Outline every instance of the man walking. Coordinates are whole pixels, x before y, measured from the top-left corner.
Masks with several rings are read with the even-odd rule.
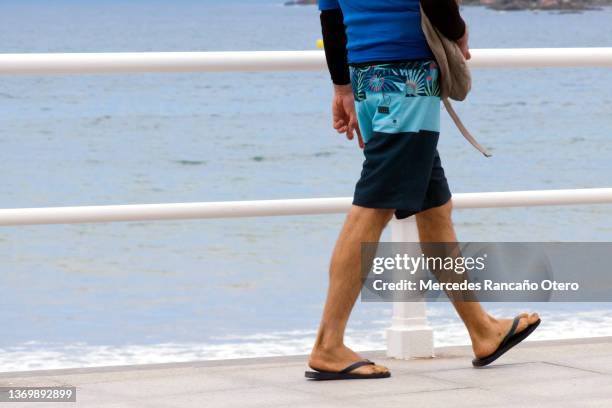
[[[356,185],[353,203],[334,249],[330,265],[330,282],[320,328],[308,364],[314,371],[305,372],[307,377],[316,379],[382,378],[391,376],[387,368],[363,359],[344,344],[344,334],[347,322],[361,287],[361,242],[379,242],[381,233],[394,214],[399,219],[416,215],[420,242],[457,242],[451,218],[451,195],[437,149],[440,124],[439,69],[421,29],[420,4],[434,26],[450,39],[457,42],[465,56],[469,60],[468,31],[454,0],[319,0],[319,5],[326,59],[335,91],[332,107],[334,129],[352,139],[356,135],[365,155],[361,176]],[[478,302],[454,301],[453,305],[469,332],[475,357],[474,366],[487,365],[529,335],[539,324],[539,315],[523,313],[514,319],[497,319],[487,314]]]

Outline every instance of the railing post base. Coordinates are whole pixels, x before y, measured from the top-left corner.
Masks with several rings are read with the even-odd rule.
[[[387,356],[400,359],[421,358],[433,357],[434,352],[433,341],[433,329],[427,324],[425,304],[424,302],[393,302],[393,313],[392,326],[386,331],[387,343]],[[396,242],[418,242],[418,232],[415,217],[411,217],[401,220],[394,219],[391,223],[391,241]]]
[[[403,331],[392,329],[387,329],[387,357],[406,360],[416,358],[433,358],[433,333],[430,327],[421,331],[410,329]]]

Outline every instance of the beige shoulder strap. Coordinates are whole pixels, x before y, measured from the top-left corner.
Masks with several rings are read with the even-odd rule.
[[[458,129],[462,134],[467,141],[478,150],[486,157],[491,157],[492,155],[487,149],[480,145],[463,124],[456,112],[454,110],[450,102],[446,96],[442,100],[446,110]]]

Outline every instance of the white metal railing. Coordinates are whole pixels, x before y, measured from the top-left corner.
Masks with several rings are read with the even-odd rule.
[[[274,200],[156,204],[119,205],[40,208],[0,209],[0,226],[52,224],[67,224],[105,222],[192,219],[230,218],[276,216],[328,214],[346,212],[351,204],[351,197],[325,198]],[[474,193],[459,193],[453,195],[453,205],[457,209],[564,205],[612,203],[612,188],[597,188],[591,189],[523,191]]]
[[[108,53],[6,54],[0,54],[0,74],[87,74],[153,72],[209,72],[250,71],[291,71],[320,70],[326,68],[323,51],[238,51],[236,52],[164,52]],[[471,49],[472,57],[469,63],[472,68],[532,68],[555,67],[612,67],[612,47],[594,48],[532,48],[510,49]]]
[[[322,51],[262,51],[258,52],[184,52],[48,54],[0,54],[0,75],[31,74],[77,74],[163,72],[291,71],[320,70],[326,66]],[[352,198],[306,199],[200,203],[92,206],[44,208],[0,209],[0,226],[155,220],[221,218],[344,213],[350,206]],[[612,67],[612,48],[533,48],[529,49],[476,49],[471,51],[473,56],[469,63],[474,68],[608,67]],[[486,208],[551,205],[575,205],[612,203],[612,188],[526,191],[454,194],[453,199],[455,208]],[[392,324],[387,333],[387,355],[400,358],[433,356],[433,331],[427,322],[424,303],[394,303]],[[391,222],[391,240],[400,242],[419,241],[414,216],[401,221],[395,220]]]

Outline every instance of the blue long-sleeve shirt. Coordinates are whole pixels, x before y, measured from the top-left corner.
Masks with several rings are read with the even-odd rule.
[[[419,0],[319,0],[319,7],[321,11],[326,10],[341,9],[346,27],[348,59],[349,63],[401,61],[433,58],[421,28],[421,20]]]

